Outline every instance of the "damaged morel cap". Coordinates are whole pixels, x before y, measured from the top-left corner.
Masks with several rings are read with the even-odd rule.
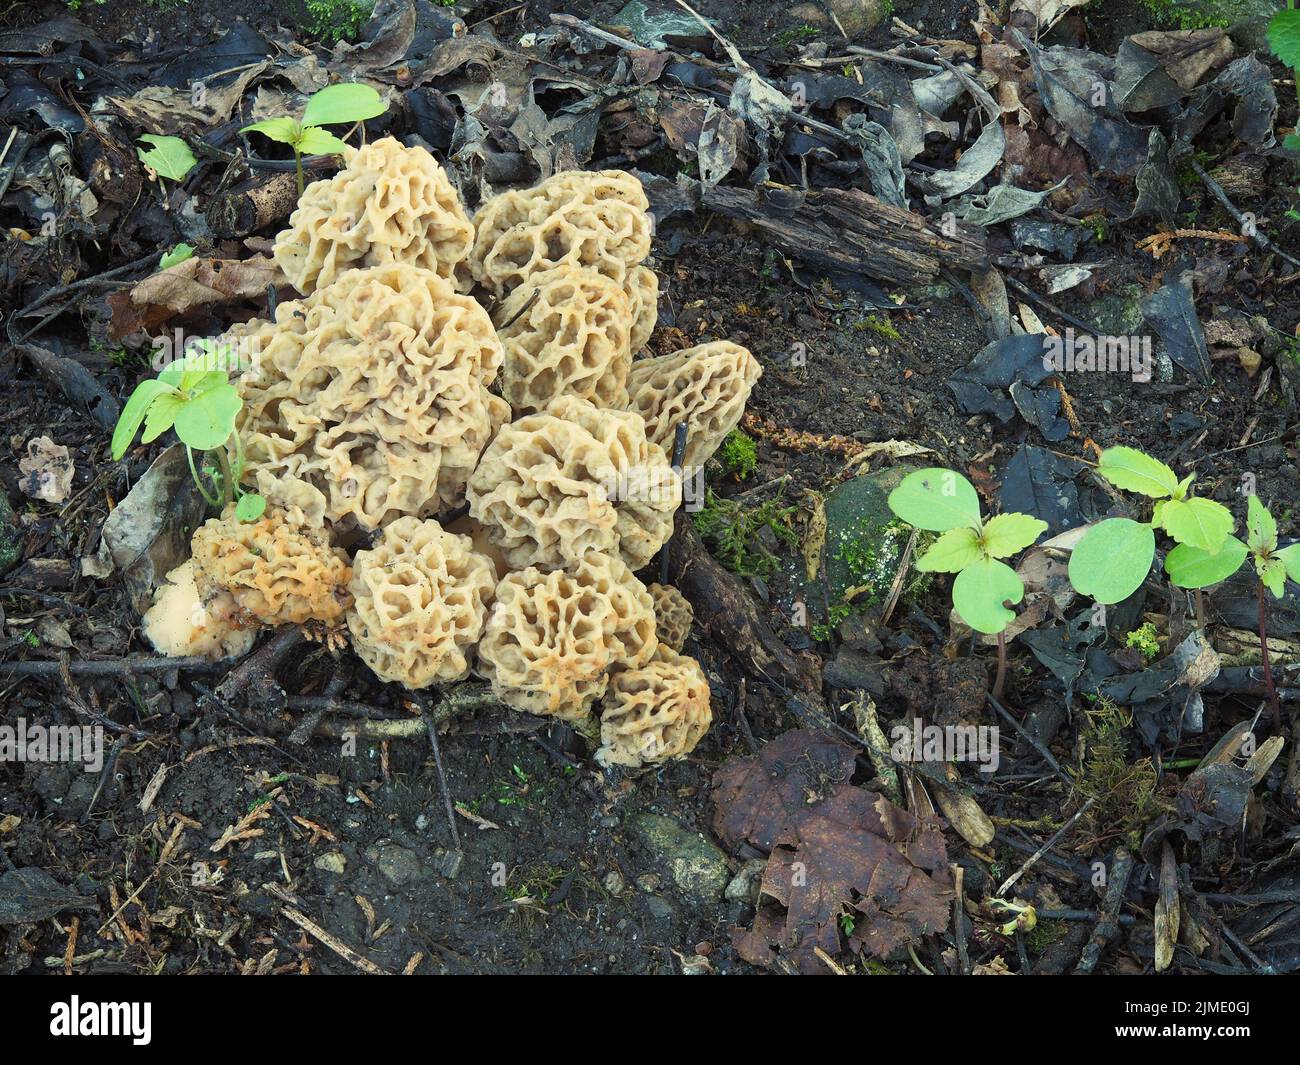
[[[205,598],[216,591],[228,591],[240,613],[264,625],[301,624],[313,620],[328,623],[338,619],[352,600],[346,588],[352,573],[344,551],[330,546],[325,530],[291,520],[281,508],[270,507],[257,522],[238,521],[232,504],[219,519],[210,519],[196,531],[191,541],[194,578],[200,594]]]
[[[329,284],[348,268],[402,263],[426,269],[450,280],[470,252],[475,237],[473,227],[446,172],[424,148],[406,148],[390,136],[347,152],[343,171],[307,187],[291,217],[289,227],[278,235],[274,250],[275,261],[297,289],[305,294]]]
[[[611,678],[601,719],[601,746],[594,755],[599,765],[635,767],[679,759],[690,753],[709,729],[712,719],[709,684],[698,662],[660,645],[651,661],[645,666],[621,672]]]
[[[534,567],[508,574],[496,587],[496,600],[478,648],[478,671],[503,701],[523,711],[575,721],[586,717],[593,703],[603,695],[611,671],[645,665],[657,648],[653,607],[648,591],[620,559],[594,553],[567,567],[548,572]]]
[[[566,265],[533,277],[515,289],[494,314],[506,355],[501,376],[501,392],[516,414],[536,412],[561,395],[574,395],[604,407],[625,407],[627,399],[625,385],[631,361],[630,348],[631,314],[627,295],[619,284],[595,271]]]
[[[196,584],[192,559],[167,573],[166,580],[155,590],[153,603],[143,617],[143,633],[158,652],[169,657],[204,656],[213,659],[242,656],[251,650],[257,634],[257,625],[243,623],[234,596],[223,590],[212,590],[206,595],[201,595]]]
[[[688,470],[702,466],[741,419],[749,394],[763,371],[759,363],[746,348],[727,341],[715,341],[663,356],[635,361],[628,377],[629,409],[638,412],[645,420],[647,437],[670,453],[678,424],[689,422],[690,428],[682,468]]]
[[[646,440],[643,421],[635,413],[601,409],[578,397],[560,397],[540,413],[523,417],[502,429],[485,452],[466,490],[472,516],[483,523],[512,566],[561,566],[593,551],[619,555],[635,569],[645,565],[672,534],[673,516],[681,498],[681,481],[660,447]]]
[[[676,652],[681,652],[694,620],[693,608],[676,587],[654,583],[647,587],[653,601],[656,619],[656,631],[659,642]]]
[[[472,299],[455,292],[450,282],[427,270],[405,265],[349,271],[305,300],[281,304],[274,320],[227,334],[257,349],[250,368],[236,383],[245,403],[236,424],[246,451],[246,471],[265,498],[286,507],[298,506],[313,524],[352,517],[362,527],[374,529],[402,515],[422,516],[463,502],[465,484],[486,443],[510,414],[505,401],[487,391],[502,362],[502,349],[487,313]]]
[[[350,588],[355,603],[346,616],[356,652],[382,680],[399,682],[412,690],[461,680],[469,671],[469,654],[481,636],[497,578],[491,561],[473,551],[470,539],[447,532],[435,521],[406,516],[388,526],[373,549],[357,552]]]

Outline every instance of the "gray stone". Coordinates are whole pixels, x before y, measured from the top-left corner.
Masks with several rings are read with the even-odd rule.
[[[373,846],[367,850],[367,857],[374,862],[385,879],[394,886],[400,886],[428,874],[417,853],[409,849],[393,843],[386,843]]]
[[[616,896],[622,894],[626,885],[623,877],[618,871],[612,870],[605,877],[603,881],[604,888],[612,895]]]
[[[321,871],[340,875],[346,870],[346,858],[341,852],[331,851],[317,857],[313,863],[314,867]]]
[[[1098,334],[1106,336],[1129,336],[1141,334],[1145,320],[1142,313],[1141,302],[1145,294],[1140,285],[1130,284],[1117,291],[1104,295],[1092,302],[1088,310],[1088,316]]]
[[[762,876],[767,866],[767,859],[753,859],[746,862],[728,884],[724,893],[726,899],[732,901],[757,902]]]
[[[682,896],[692,903],[702,905],[717,902],[722,896],[729,878],[726,856],[718,847],[698,833],[690,831],[671,818],[653,814],[641,814],[634,819],[631,826],[634,833],[650,853],[655,863],[663,868]]]
[[[884,601],[897,571],[910,531],[888,508],[888,495],[915,466],[898,465],[852,479],[837,486],[826,499],[827,536],[825,547],[825,565],[831,603],[839,601],[847,590],[870,586],[871,600]]]
[[[850,37],[857,37],[868,33],[877,27],[886,17],[888,11],[893,9],[883,0],[826,0],[826,6],[842,27],[844,32]]]

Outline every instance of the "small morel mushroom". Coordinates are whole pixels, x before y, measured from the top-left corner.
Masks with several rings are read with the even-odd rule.
[[[390,136],[349,151],[345,157],[346,166],[331,178],[308,185],[291,217],[289,227],[277,236],[273,258],[298,291],[306,294],[337,279],[348,268],[402,263],[426,269],[450,280],[472,248],[475,232],[453,186],[439,163],[423,148],[406,148]]]
[[[240,613],[264,625],[300,624],[314,620],[328,623],[339,619],[352,600],[346,588],[352,573],[344,551],[330,546],[325,531],[294,520],[279,507],[268,508],[259,520],[252,522],[239,521],[231,504],[219,519],[210,519],[196,531],[190,543],[195,581],[200,595],[207,598],[215,592],[228,591]]]
[[[679,759],[690,753],[709,729],[712,719],[709,684],[698,662],[661,645],[652,660],[645,666],[621,672],[611,678],[601,719],[601,746],[594,756],[602,766],[617,765],[635,767]]]
[[[635,361],[628,376],[629,409],[643,415],[648,438],[669,452],[678,425],[689,421],[690,429],[682,468],[689,471],[702,466],[741,419],[749,394],[763,371],[759,363],[746,348],[727,341],[715,341],[663,356]]]
[[[474,552],[469,538],[446,532],[436,521],[403,516],[388,526],[374,548],[357,552],[350,588],[355,603],[346,616],[357,654],[381,679],[398,682],[411,689],[455,682],[469,673],[469,655],[482,634],[497,577],[490,560]]]
[[[478,649],[478,670],[503,701],[523,711],[570,720],[582,720],[605,691],[610,671],[644,666],[656,649],[653,603],[645,587],[619,558],[593,553],[563,569],[547,571],[534,567],[508,574],[496,587],[496,601]]]
[[[144,635],[158,652],[169,657],[204,656],[213,659],[242,656],[251,649],[257,634],[257,626],[241,624],[240,612],[233,596],[228,592],[217,590],[202,597],[196,585],[192,561],[187,561],[169,572],[164,583],[155,591],[153,603],[142,618]]]
[[[508,404],[488,391],[504,356],[488,315],[472,298],[456,293],[450,282],[429,271],[401,264],[347,272],[303,301],[281,303],[274,321],[232,331],[226,335],[257,350],[251,366],[236,382],[244,404],[236,423],[246,452],[246,469],[265,498],[286,507],[298,506],[312,523],[339,522],[349,517],[370,530],[403,515],[423,516],[462,502],[466,482],[488,440],[509,416]]]
[[[593,270],[564,266],[530,278],[511,293],[494,314],[505,355],[501,378],[502,393],[516,414],[535,413],[560,395],[574,395],[604,407],[626,407],[625,383],[630,365],[630,313],[628,297],[618,284]]]
[[[619,555],[635,569],[645,565],[672,533],[673,515],[681,499],[681,481],[660,447],[645,440],[643,421],[635,413],[601,409],[578,397],[561,396],[538,414],[528,415],[501,429],[470,479],[467,494],[471,514],[485,526],[512,566],[559,566],[582,558],[589,550]]]
[[[654,603],[657,636],[661,645],[665,645],[675,652],[681,652],[694,620],[693,608],[677,588],[653,582],[648,589]]]

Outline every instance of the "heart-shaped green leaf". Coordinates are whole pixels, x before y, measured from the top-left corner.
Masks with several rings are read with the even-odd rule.
[[[942,532],[961,527],[979,528],[979,500],[973,485],[959,473],[941,468],[928,468],[910,473],[890,494],[887,505],[902,520],[920,529],[929,531]]]
[[[176,415],[174,428],[180,441],[197,450],[212,450],[224,445],[234,428],[234,420],[243,403],[233,385],[225,382],[189,400]]]
[[[1164,498],[1173,496],[1179,488],[1179,482],[1173,471],[1162,462],[1134,448],[1120,446],[1105,449],[1099,458],[1098,473],[1116,487],[1154,498]]]
[[[261,495],[254,493],[247,493],[240,497],[236,505],[235,514],[237,519],[242,522],[252,522],[260,518],[266,508],[266,501]]]
[[[1268,509],[1261,503],[1256,495],[1252,494],[1247,497],[1247,518],[1246,525],[1247,543],[1252,550],[1259,554],[1270,554],[1277,546],[1277,524]]]
[[[160,176],[177,182],[182,181],[198,161],[184,140],[177,137],[142,134],[137,138],[154,146],[147,151],[137,149],[140,159]]]
[[[1203,588],[1225,580],[1239,569],[1248,554],[1247,544],[1230,535],[1217,553],[1209,553],[1186,544],[1178,544],[1166,556],[1164,568],[1174,586],[1188,589]]]
[[[1284,597],[1287,574],[1284,562],[1276,557],[1263,560],[1256,559],[1256,569],[1260,580],[1264,585],[1276,598],[1280,599]]]
[[[1288,576],[1293,582],[1300,583],[1300,542],[1275,552],[1273,557],[1283,562]]]
[[[1134,593],[1146,578],[1154,558],[1155,542],[1153,527],[1125,518],[1112,518],[1101,521],[1087,532],[1072,552],[1068,568],[1069,579],[1076,591],[1104,604],[1120,603]]]
[[[111,442],[111,456],[116,462],[123,457],[134,439],[149,409],[159,396],[173,392],[171,387],[162,381],[155,379],[148,379],[140,382],[128,400],[115,427]]]
[[[1023,513],[1013,512],[999,515],[986,522],[983,529],[982,540],[986,553],[993,558],[1008,558],[1034,543],[1048,527],[1046,522]]]
[[[1270,49],[1282,62],[1293,69],[1300,67],[1300,9],[1289,6],[1274,14],[1267,27],[1266,36]]]
[[[952,593],[954,606],[961,619],[974,630],[987,634],[1000,633],[1015,617],[1015,613],[1004,606],[1004,602],[1019,603],[1024,595],[1023,585],[1016,572],[1004,563],[991,559],[981,559],[960,572],[954,580]]]
[[[302,122],[303,126],[315,126],[356,122],[382,115],[387,109],[379,93],[372,86],[356,83],[342,83],[325,87],[314,94],[309,100],[303,113]]]
[[[1217,552],[1233,529],[1235,521],[1228,509],[1215,501],[1198,497],[1194,497],[1184,500],[1167,500],[1160,513],[1160,523],[1169,535],[1181,544],[1187,544],[1212,554]]]
[[[305,127],[296,147],[302,155],[333,155],[346,153],[349,147],[346,143],[333,134],[318,127]]]
[[[285,116],[275,118],[265,119],[241,128],[242,133],[256,132],[260,133],[272,140],[291,145],[297,144],[302,136],[302,128],[297,121],[290,117]]]
[[[919,571],[956,573],[980,559],[982,555],[979,544],[978,534],[971,528],[956,528],[943,533],[916,562],[916,567]]]

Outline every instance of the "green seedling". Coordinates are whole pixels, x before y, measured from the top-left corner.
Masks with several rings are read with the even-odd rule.
[[[1296,6],[1295,0],[1287,0],[1287,7],[1274,14],[1267,27],[1266,36],[1271,51],[1283,64],[1291,69],[1295,77],[1295,86],[1298,104],[1300,101],[1300,10]],[[1289,150],[1300,151],[1300,130],[1287,136],[1282,144]]]
[[[1111,447],[1102,452],[1097,472],[1115,487],[1156,499],[1150,522],[1145,523],[1126,518],[1108,518],[1091,527],[1072,552],[1068,569],[1069,579],[1076,591],[1106,605],[1118,603],[1132,595],[1147,577],[1155,555],[1155,529],[1162,529],[1178,543],[1215,555],[1223,546],[1235,525],[1230,511],[1220,503],[1191,495],[1192,474],[1180,481],[1167,465],[1138,450],[1127,447]]]
[[[981,517],[978,496],[972,484],[957,472],[940,468],[927,468],[908,475],[889,495],[888,505],[896,516],[917,528],[942,534],[916,562],[917,571],[955,573],[951,599],[957,613],[973,630],[998,636],[998,671],[992,694],[1000,699],[1006,671],[1005,628],[1016,616],[1008,607],[1022,601],[1025,589],[1017,573],[1001,559],[1010,558],[1035,542],[1047,528],[1045,521],[1017,512],[1000,514],[985,521]]]
[[[309,98],[300,121],[288,116],[266,119],[243,127],[241,133],[258,132],[272,140],[289,145],[293,151],[296,165],[298,193],[302,195],[304,187],[302,156],[342,154],[349,148],[346,142],[321,127],[328,125],[353,124],[382,115],[387,108],[377,91],[368,85],[353,83],[344,83],[324,87]]]
[[[215,508],[235,501],[237,518],[242,521],[254,521],[265,511],[265,500],[257,494],[244,492],[238,487],[244,464],[244,452],[234,423],[243,404],[225,369],[230,352],[207,342],[200,352],[172,361],[153,379],[142,380],[129,398],[116,425],[111,443],[112,458],[120,461],[143,426],[142,443],[150,443],[171,428],[185,447],[191,473],[204,499]],[[209,491],[193,457],[196,450],[215,457],[217,470],[206,469],[213,491]],[[233,436],[236,460],[231,464],[225,448]]]
[[[195,249],[190,244],[180,243],[162,256],[158,268],[160,272],[183,262],[193,257]]]
[[[1247,497],[1246,542],[1229,535],[1217,552],[1210,553],[1187,545],[1176,546],[1166,557],[1165,570],[1174,586],[1197,590],[1225,580],[1237,571],[1249,557],[1255,568],[1258,606],[1258,629],[1265,687],[1276,728],[1281,729],[1281,715],[1269,659],[1266,617],[1266,590],[1279,599],[1284,596],[1287,578],[1300,584],[1300,543],[1278,550],[1277,522],[1267,507],[1253,494]]]
[[[141,134],[138,139],[153,145],[147,150],[137,148],[139,159],[160,177],[177,182],[182,181],[197,163],[197,159],[184,140],[173,136],[162,136],[151,134]]]

